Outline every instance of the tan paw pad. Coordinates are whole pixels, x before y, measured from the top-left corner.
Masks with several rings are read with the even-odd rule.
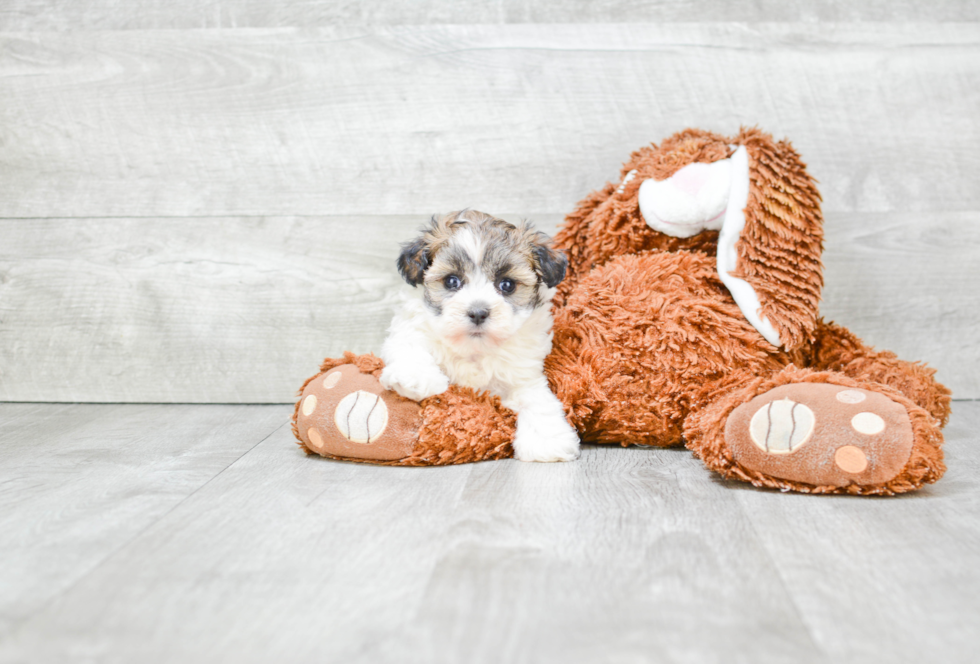
[[[770,402],[756,412],[750,423],[750,434],[753,441],[760,449],[777,454],[789,453],[804,444],[809,438],[813,431],[815,423],[813,412],[806,406],[788,399],[783,399]]]
[[[736,462],[742,467],[771,477],[818,486],[874,485],[889,481],[900,473],[911,456],[913,441],[911,422],[905,408],[882,394],[873,391],[820,383],[797,383],[779,386],[760,395],[732,411],[725,424],[725,439]]]
[[[846,389],[836,393],[836,398],[839,402],[849,404],[855,404],[863,401],[867,398],[864,393],[858,390]]]
[[[307,436],[311,445],[318,450],[323,447],[323,442],[322,438],[319,433],[315,428],[309,428],[307,431]]]
[[[383,400],[379,395],[360,390],[349,394],[343,398],[335,409],[334,420],[338,430],[351,442],[366,444],[381,436],[387,426],[388,420],[388,410]]]
[[[837,449],[834,456],[835,463],[839,468],[845,472],[853,474],[861,473],[867,468],[868,462],[867,458],[863,451],[857,447],[849,445],[845,445]]]
[[[384,389],[374,375],[362,373],[355,365],[339,365],[308,382],[303,391],[296,414],[296,427],[301,440],[309,450],[326,456],[381,461],[401,459],[412,454],[421,420],[421,409],[418,403]]]
[[[317,403],[317,397],[313,394],[308,394],[302,402],[301,411],[303,415],[308,416],[313,413],[316,407]]]
[[[885,426],[884,420],[879,416],[873,413],[867,412],[860,412],[851,419],[851,426],[860,433],[867,435],[872,435],[877,434],[884,430]]]

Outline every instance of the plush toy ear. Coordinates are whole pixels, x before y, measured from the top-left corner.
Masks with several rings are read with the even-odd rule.
[[[821,258],[823,234],[819,192],[796,151],[785,141],[775,142],[772,137],[756,129],[743,129],[732,142],[746,148],[748,155],[748,188],[744,210],[744,227],[737,236],[729,262],[737,264],[729,275],[748,284],[754,293],[753,313],[767,321],[778,337],[775,343],[788,351],[797,348],[813,336],[819,312],[818,307],[823,283]],[[721,272],[725,238],[719,240],[719,272]],[[723,236],[729,224],[726,218]],[[747,306],[739,302],[744,312]]]
[[[554,288],[564,279],[568,262],[566,256],[560,251],[553,250],[545,244],[536,244],[533,249],[538,274],[549,288]]]
[[[397,268],[407,283],[414,287],[422,283],[424,278],[424,273],[431,263],[427,244],[423,236],[413,241],[402,245],[402,250],[397,260]]]

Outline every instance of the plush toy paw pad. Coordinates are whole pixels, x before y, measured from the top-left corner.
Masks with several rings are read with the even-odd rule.
[[[777,387],[736,408],[726,422],[725,437],[735,459],[742,467],[774,477],[815,485],[847,486],[851,484],[866,485],[885,483],[900,473],[910,458],[913,442],[911,423],[906,409],[883,395],[872,391],[819,383],[797,383]]]
[[[790,453],[808,441],[813,432],[815,421],[813,411],[804,405],[786,398],[781,400],[771,401],[763,407],[757,410],[750,423],[750,435],[753,442],[761,449],[774,454]]]
[[[388,421],[388,411],[380,394],[373,394],[363,390],[358,390],[348,395],[341,400],[334,412],[334,423],[341,434],[351,442],[367,444],[381,436],[386,428]]]
[[[380,461],[400,459],[410,455],[416,442],[421,410],[419,404],[385,389],[373,375],[361,373],[354,365],[340,365],[311,380],[303,391],[297,413],[297,429],[303,443],[312,451],[323,455]]]

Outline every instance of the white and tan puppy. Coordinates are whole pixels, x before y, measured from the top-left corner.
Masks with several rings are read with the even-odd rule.
[[[543,372],[543,362],[551,349],[551,302],[555,287],[564,277],[567,259],[547,245],[549,238],[525,222],[515,225],[480,212],[466,210],[434,218],[418,239],[405,245],[397,262],[399,271],[411,286],[423,285],[421,299],[411,300],[395,315],[381,353],[386,364],[380,383],[406,397],[418,400],[445,391],[451,383],[500,395],[503,404],[517,413],[517,429],[513,446],[516,458],[525,461],[565,461],[579,457],[579,437],[566,420],[562,405],[550,390]]]

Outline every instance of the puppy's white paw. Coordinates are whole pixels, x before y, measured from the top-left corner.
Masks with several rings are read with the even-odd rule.
[[[404,397],[418,401],[433,395],[445,392],[449,386],[449,380],[436,366],[425,364],[414,364],[401,362],[389,365],[384,368],[378,381],[387,389],[393,390]]]
[[[580,443],[577,433],[562,417],[536,418],[537,419],[523,418],[519,414],[517,429],[513,445],[515,457],[521,461],[534,462],[549,462],[570,461],[578,458],[580,454]]]

